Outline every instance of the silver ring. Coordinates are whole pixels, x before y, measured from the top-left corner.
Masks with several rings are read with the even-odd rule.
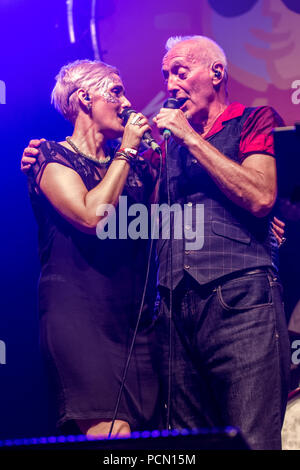
[[[135,125],[136,125],[140,126],[139,122],[141,119],[141,115],[140,117],[137,113],[137,115],[135,115],[130,123],[130,124]]]

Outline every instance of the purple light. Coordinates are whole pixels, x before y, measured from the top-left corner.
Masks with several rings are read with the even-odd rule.
[[[69,435],[67,436],[62,435],[58,436],[53,436],[36,438],[28,439],[29,438],[24,439],[6,440],[0,441],[0,447],[11,446],[46,444],[52,444],[70,442],[98,441],[103,440],[108,440],[108,438],[102,438],[94,436],[76,435]],[[121,439],[135,439],[152,437],[153,438],[173,436],[184,435],[198,435],[209,431],[206,429],[195,429],[189,430],[185,429],[179,430],[165,430],[159,431],[160,430],[137,432],[139,431],[132,432],[130,436],[115,437],[111,438],[116,440]],[[235,428],[228,427],[224,430],[233,437],[237,434]],[[211,433],[219,432],[219,429],[210,429]]]

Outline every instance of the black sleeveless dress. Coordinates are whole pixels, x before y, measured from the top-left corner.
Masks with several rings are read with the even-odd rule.
[[[39,182],[47,164],[54,162],[70,167],[79,174],[88,190],[96,186],[100,179],[97,163],[80,156],[57,143],[50,141],[42,143],[40,155],[28,177],[30,198],[38,226],[41,271],[38,294],[42,349],[48,364],[55,387],[59,410],[58,427],[70,420],[97,419],[112,419],[140,304],[146,271],[147,249],[147,240],[117,239],[100,240],[97,236],[86,234],[76,229],[59,214],[39,189]],[[117,418],[129,422],[132,429],[148,429],[157,409],[158,395],[158,381],[155,368],[155,349],[153,341],[153,327],[152,310],[146,302],[142,318],[119,407]],[[146,201],[152,189],[153,181],[148,167],[145,161],[136,167],[135,172],[131,169],[123,195],[127,195],[127,205]],[[112,144],[109,152],[114,153],[116,147]]]

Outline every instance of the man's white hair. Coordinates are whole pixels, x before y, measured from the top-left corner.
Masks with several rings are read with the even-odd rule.
[[[83,88],[87,91],[97,92],[105,80],[106,80],[114,74],[120,75],[117,69],[101,61],[93,61],[86,59],[84,60],[78,60],[63,66],[56,77],[56,84],[51,95],[51,101],[59,112],[68,120],[74,124],[78,115],[79,109],[79,100],[75,92],[78,88]]]
[[[192,41],[199,46],[199,55],[193,56],[193,60],[198,60],[205,65],[210,66],[215,62],[219,62],[223,65],[225,72],[225,82],[228,76],[227,66],[228,68],[227,59],[225,53],[221,47],[217,43],[211,39],[205,36],[197,35],[191,36],[173,36],[168,39],[165,46],[167,51],[169,51],[176,45],[182,42],[188,41]]]

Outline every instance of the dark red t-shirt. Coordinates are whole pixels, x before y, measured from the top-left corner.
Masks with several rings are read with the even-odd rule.
[[[239,150],[239,157],[241,162],[248,156],[255,153],[258,154],[267,154],[275,157],[274,147],[274,143],[272,131],[275,127],[279,127],[284,125],[283,120],[273,108],[268,106],[256,107],[249,116],[244,125],[241,135]],[[206,139],[220,131],[228,120],[241,116],[245,110],[245,106],[237,102],[232,102],[218,118],[205,138]]]

